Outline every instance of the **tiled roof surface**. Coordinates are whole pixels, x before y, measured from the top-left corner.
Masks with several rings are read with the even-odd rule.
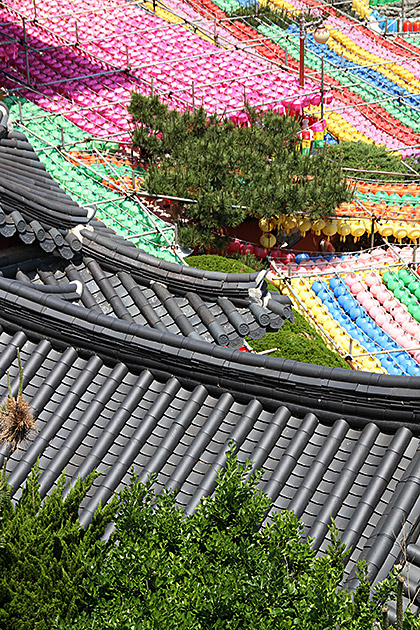
[[[28,246],[13,238],[0,254],[0,386],[3,399],[7,394],[7,372],[15,395],[18,387],[17,348],[22,358],[24,395],[37,419],[38,432],[33,441],[17,451],[6,464],[14,494],[18,496],[32,466],[39,459],[42,495],[49,492],[65,468],[68,484],[94,468],[102,472],[84,503],[80,518],[86,525],[97,507],[128,482],[132,466],[144,478],[156,472],[158,486],[178,489],[178,502],[189,512],[214,489],[216,473],[224,463],[230,440],[236,441],[240,461],[249,458],[267,471],[260,485],[273,500],[273,509],[293,509],[302,520],[317,549],[324,550],[328,542],[328,524],[333,516],[344,540],[353,550],[346,567],[347,584],[354,585],[355,563],[360,557],[370,561],[372,578],[383,578],[400,554],[400,543],[405,539],[414,589],[420,581],[420,550],[418,526],[420,522],[420,378],[398,377],[314,366],[235,351],[246,333],[259,337],[268,329],[276,329],[292,315],[288,298],[268,292],[262,274],[225,274],[196,270],[157,259],[131,246],[96,220],[77,223],[82,216],[65,195],[62,225],[55,227],[47,202],[55,196],[33,185],[33,199],[21,194],[15,206],[26,225],[31,223],[34,207],[41,227],[50,234],[54,226],[67,242],[69,226],[76,223],[79,248],[69,260],[57,247],[49,254],[38,239]],[[9,180],[2,178],[0,187],[8,206]],[[14,146],[4,145],[16,160],[22,159]],[[15,172],[16,185],[23,187],[25,176]]]
[[[81,240],[72,232],[79,226],[86,225],[94,215],[95,209],[82,208],[65,193],[47,172],[24,135],[9,128],[8,108],[0,102],[0,170],[1,174],[0,189],[0,235],[8,239],[16,234],[24,244],[37,243],[44,252],[49,253],[58,251],[62,258],[71,259],[75,253],[81,250]]]

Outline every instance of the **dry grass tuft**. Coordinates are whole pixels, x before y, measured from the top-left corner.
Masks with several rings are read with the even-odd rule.
[[[6,444],[12,452],[16,451],[20,444],[31,437],[36,431],[35,420],[31,412],[31,408],[28,402],[20,394],[15,398],[9,394],[3,406],[0,410],[0,443]]]

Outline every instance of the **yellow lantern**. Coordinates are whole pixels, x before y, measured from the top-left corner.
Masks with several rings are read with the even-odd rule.
[[[274,222],[271,218],[269,219],[264,217],[259,220],[259,228],[260,228],[262,232],[271,232],[274,228],[276,224],[275,220]]]
[[[351,234],[351,228],[349,223],[345,221],[340,221],[338,224],[338,232],[340,235],[340,241],[344,241],[347,236]]]
[[[311,227],[311,223],[310,219],[306,218],[303,218],[298,221],[297,225],[300,232],[303,237],[305,235],[307,231],[309,231]]]
[[[315,234],[319,236],[326,225],[326,222],[322,219],[318,219],[313,222],[312,221],[311,227]]]
[[[370,235],[372,232],[372,221],[369,219],[364,219],[360,222],[364,225],[365,231],[366,233]],[[377,231],[377,227],[375,223],[375,227],[374,229],[375,233]]]
[[[407,226],[403,223],[399,222],[394,222],[393,225],[393,236],[401,243],[402,239],[406,237],[408,232]]]
[[[322,230],[325,235],[329,237],[334,236],[337,232],[337,222],[338,221],[334,220],[326,223],[326,225]]]
[[[365,226],[362,221],[352,221],[350,225],[351,230],[351,234],[354,238],[357,241],[365,232]]]
[[[417,240],[420,236],[420,224],[416,224],[412,226],[409,226],[407,235],[410,240],[414,242],[418,241]]]
[[[284,230],[288,233],[289,232],[295,228],[297,224],[295,218],[290,216],[286,216],[283,222],[283,226]]]
[[[267,249],[271,248],[275,245],[276,241],[276,237],[273,234],[269,233],[263,233],[260,238],[260,243],[263,247]]]
[[[392,235],[393,233],[393,227],[392,223],[387,223],[383,224],[380,224],[378,230],[380,235],[384,237],[388,237]]]

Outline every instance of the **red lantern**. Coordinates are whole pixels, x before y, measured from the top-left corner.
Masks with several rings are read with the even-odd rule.
[[[413,23],[413,31],[418,32],[420,32],[420,21],[417,21]]]
[[[403,32],[411,32],[413,28],[411,21],[407,20],[406,20],[403,25]]]
[[[284,259],[284,262],[287,264],[295,262],[295,256],[293,253],[289,252],[290,253],[287,253]]]
[[[261,259],[265,257],[266,255],[266,250],[263,248],[257,245],[254,248],[254,254],[257,258]]]
[[[253,254],[254,252],[254,248],[252,244],[248,243],[242,243],[241,246],[241,254],[248,254],[246,253]]]
[[[228,245],[227,250],[230,253],[237,253],[240,248],[241,244],[239,240],[235,239],[236,240],[231,240]]]
[[[280,249],[276,248],[275,248],[271,250],[270,255],[272,258],[277,259],[281,258],[282,251]]]

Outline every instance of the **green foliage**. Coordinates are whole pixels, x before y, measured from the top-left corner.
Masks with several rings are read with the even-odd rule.
[[[261,340],[255,340],[247,337],[247,341],[257,353],[274,348],[279,349],[269,354],[269,356],[274,357],[284,358],[297,361],[317,365],[350,369],[349,366],[341,356],[328,348],[325,344],[322,338],[306,321],[300,314],[294,311],[295,320],[293,324],[287,321],[279,331],[272,333],[266,333]]]
[[[227,258],[216,255],[212,255],[190,256],[185,259],[189,266],[210,271],[217,271],[225,273],[251,273],[265,269],[267,266],[262,263],[252,254],[248,253],[246,254],[232,254],[231,257]],[[272,285],[270,286],[276,288]]]
[[[225,467],[219,472],[215,494],[201,502],[193,515],[185,516],[175,503],[175,494],[171,492],[155,493],[153,479],[143,486],[134,474],[131,485],[122,494],[112,545],[104,549],[101,564],[84,582],[91,603],[74,622],[70,614],[60,627],[75,630],[141,629],[194,630],[334,630],[373,630],[373,624],[383,613],[363,573],[361,591],[354,598],[339,586],[344,574],[344,559],[347,553],[341,543],[334,522],[330,529],[330,545],[323,557],[316,557],[310,542],[303,539],[303,526],[292,512],[272,513],[269,523],[264,521],[272,503],[258,488],[263,472],[253,472],[251,462],[239,464],[231,444]],[[417,620],[411,628],[420,628]],[[413,618],[405,614],[405,622]]]
[[[255,269],[245,264],[242,259],[237,259],[227,258],[216,255],[203,255],[201,256],[188,256],[185,260],[189,266],[200,269],[211,271],[218,271],[224,273],[253,273]]]
[[[140,94],[133,94],[129,110],[136,124],[132,142],[150,159],[145,184],[149,192],[196,200],[197,204],[186,204],[183,218],[199,226],[198,235],[241,224],[247,216],[265,216],[304,213],[312,217],[333,215],[337,205],[351,197],[339,165],[327,159],[323,152],[311,157],[301,155],[297,134],[300,127],[296,120],[286,115],[281,116],[273,111],[257,112],[245,104],[251,124],[243,128],[235,125],[231,120],[214,115],[207,116],[203,108],[181,113],[171,110],[156,97],[149,98]],[[192,239],[194,235],[188,234],[185,238]]]
[[[216,232],[204,228],[200,224],[178,222],[178,241],[181,247],[195,249],[206,252],[212,251],[221,251],[226,245],[227,239]]]
[[[78,523],[78,508],[97,475],[80,480],[64,499],[64,474],[50,496],[42,502],[39,495],[38,470],[34,470],[16,505],[2,493],[0,526],[3,544],[0,548],[0,627],[5,630],[156,630],[337,630],[373,630],[374,621],[382,619],[384,604],[396,596],[401,614],[397,630],[420,630],[419,620],[411,611],[402,612],[401,567],[396,567],[387,580],[372,589],[369,583],[366,563],[359,563],[359,587],[353,596],[339,587],[344,574],[344,560],[348,552],[341,543],[334,521],[330,528],[330,544],[324,556],[317,557],[309,541],[303,538],[303,525],[292,512],[272,513],[266,521],[272,501],[258,489],[264,471],[254,471],[252,463],[239,464],[235,444],[231,443],[224,468],[218,474],[216,489],[212,496],[201,501],[194,513],[188,517],[177,505],[175,492],[155,492],[153,478],[144,485],[133,472],[131,485],[105,508],[96,511],[91,525],[84,531]],[[99,542],[110,519],[115,519],[115,529],[108,543]]]
[[[362,169],[363,173],[354,172],[349,175],[356,178],[363,177],[379,181],[400,181],[405,179],[403,174],[408,172],[401,164],[401,159],[387,151],[385,147],[373,144],[350,142],[342,142],[336,145],[329,145],[326,152],[329,158],[337,161],[341,161],[341,166],[347,168]],[[366,171],[376,171],[400,172],[403,175],[395,175],[375,174]]]
[[[280,349],[272,352],[269,356],[283,358],[318,365],[350,369],[346,361],[337,353],[329,349],[320,335],[298,312],[294,311],[294,323],[286,322],[279,331],[272,333],[266,333],[262,339],[258,340],[247,338],[249,345],[257,352],[276,348]],[[185,259],[189,265],[197,268],[225,272],[251,272],[256,270],[245,265],[240,261],[218,256],[192,256]],[[269,290],[279,291],[274,285],[268,282]]]
[[[252,2],[244,6],[239,6],[226,14],[231,17],[241,18],[243,22],[257,29],[261,24],[265,24],[271,26],[274,24],[285,30],[293,21],[285,9],[274,10],[268,3],[266,4],[252,3]]]
[[[254,254],[248,253],[243,254],[239,253],[231,253],[232,258],[241,261],[243,265],[249,268],[254,271],[259,271],[267,269],[267,264],[258,259]]]
[[[39,495],[39,472],[35,467],[17,503],[12,503],[4,476],[1,480],[0,547],[0,627],[6,630],[51,630],[55,619],[67,615],[76,615],[83,602],[82,582],[90,572],[95,569],[98,556],[98,542],[115,513],[116,500],[96,512],[92,523],[85,531],[78,523],[78,511],[80,504],[96,478],[95,474],[90,475],[85,481],[79,480],[64,499],[63,494],[65,479],[64,474],[52,493],[42,502]]]

